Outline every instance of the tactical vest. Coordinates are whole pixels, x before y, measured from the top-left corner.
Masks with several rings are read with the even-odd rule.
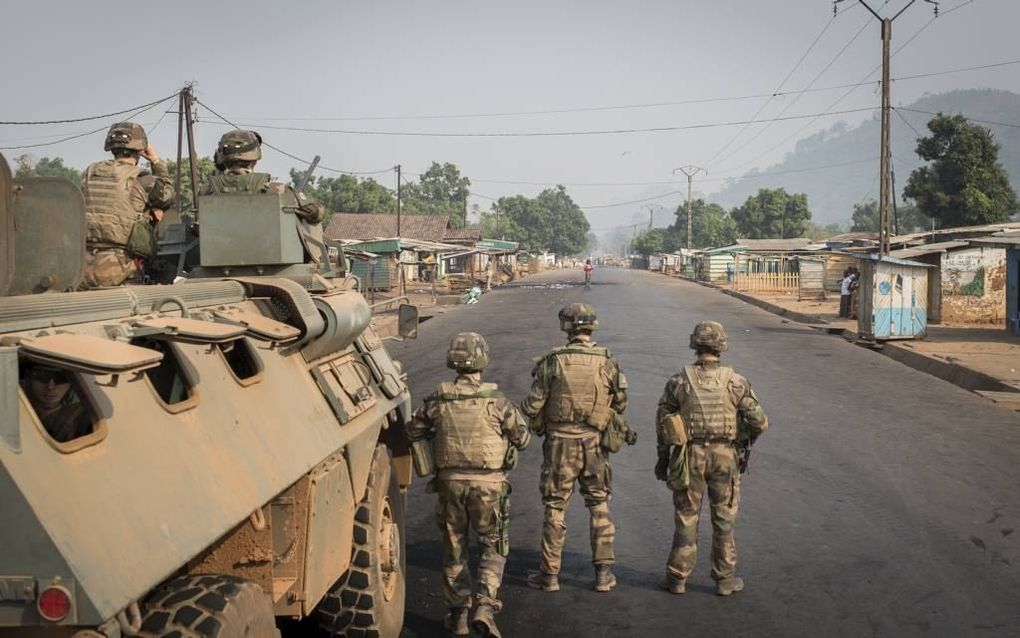
[[[208,191],[212,194],[249,193],[257,194],[266,192],[266,188],[271,179],[270,175],[266,173],[234,173],[228,171],[214,173],[209,179]]]
[[[86,243],[93,244],[123,246],[127,245],[134,223],[142,219],[144,208],[136,209],[131,200],[131,191],[136,187],[139,176],[146,171],[139,166],[113,160],[93,164],[87,168],[83,179],[82,188],[85,200],[87,229],[86,234]]]
[[[607,349],[599,347],[566,346],[552,351],[548,356],[555,359],[561,372],[552,379],[543,412],[547,427],[555,428],[556,424],[586,424],[602,432],[612,419],[611,404],[612,400],[611,385],[607,368],[609,353]]]
[[[494,408],[494,399],[502,397],[495,384],[485,382],[477,389],[459,386],[454,383],[444,382],[439,386],[439,395],[441,424],[432,440],[434,461],[437,469],[466,469],[503,470],[509,444],[502,431],[502,425]]]
[[[680,413],[686,424],[690,439],[695,441],[704,440],[736,440],[737,435],[738,413],[737,405],[729,388],[730,382],[734,373],[731,367],[720,366],[712,368],[690,365],[685,367],[683,375],[684,393]]]

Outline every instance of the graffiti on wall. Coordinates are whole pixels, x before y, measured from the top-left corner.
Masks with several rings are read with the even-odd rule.
[[[1005,259],[1005,251],[1001,249],[976,248],[949,252],[942,257],[942,280],[943,296],[984,297],[989,291],[988,273],[1004,269]]]

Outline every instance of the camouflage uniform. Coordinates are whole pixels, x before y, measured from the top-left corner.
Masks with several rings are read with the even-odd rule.
[[[161,161],[151,163],[151,172],[137,165],[137,159],[119,157],[91,164],[83,174],[81,187],[86,204],[86,264],[83,276],[82,289],[120,285],[139,273],[137,260],[151,255],[152,239],[149,214],[153,209],[164,210],[172,207],[175,194],[166,164]],[[107,137],[105,150],[124,149],[139,152],[145,149],[148,144],[144,131],[138,124],[120,123],[112,126]],[[137,237],[149,237],[148,246],[140,246]]]
[[[722,338],[714,351],[700,347],[697,361],[669,379],[658,405],[657,428],[659,463],[657,473],[678,489],[674,489],[675,531],[672,548],[667,563],[667,583],[675,593],[682,593],[685,581],[693,571],[697,553],[697,530],[703,495],[708,489],[713,537],[711,557],[713,579],[719,583],[717,591],[725,595],[729,584],[739,583],[738,592],[743,586],[743,581],[735,577],[736,554],[734,531],[740,499],[740,465],[736,445],[739,436],[749,445],[768,428],[768,420],[746,378],[720,363],[718,353],[726,349],[725,334],[717,323],[705,322],[717,326]],[[685,454],[690,479],[686,488],[676,475],[660,475],[668,464],[672,473],[679,464],[673,463],[679,454]],[[686,445],[681,447],[669,436],[670,420],[678,417],[686,431]],[[692,334],[692,348],[697,338]]]
[[[415,413],[407,436],[412,443],[429,439],[437,475],[432,485],[438,496],[436,519],[442,535],[443,557],[443,587],[451,618],[464,618],[472,604],[472,582],[468,560],[468,529],[476,531],[481,554],[478,566],[475,592],[476,626],[479,612],[489,613],[484,635],[498,635],[491,617],[502,608],[498,593],[502,580],[508,547],[507,524],[510,486],[507,480],[508,459],[517,457],[514,451],[524,449],[531,439],[526,423],[515,406],[498,391],[496,385],[482,382],[480,373],[459,370],[455,383],[441,383],[438,391],[428,396]]]
[[[566,347],[556,349],[539,360],[532,373],[534,379],[531,391],[520,407],[531,421],[533,430],[546,435],[543,447],[544,457],[540,485],[545,511],[542,545],[541,575],[554,576],[560,572],[566,532],[566,511],[576,482],[590,512],[590,534],[593,562],[597,567],[613,565],[615,559],[613,547],[615,528],[609,509],[612,475],[608,454],[600,445],[600,432],[606,428],[615,415],[623,412],[627,405],[626,378],[609,352],[592,341],[589,332],[574,332]],[[585,388],[595,388],[593,397],[579,396]],[[543,588],[554,590],[558,585]]]

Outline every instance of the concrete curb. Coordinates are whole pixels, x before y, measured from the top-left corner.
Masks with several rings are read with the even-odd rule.
[[[1005,392],[1019,394],[1017,388],[1001,380],[980,371],[916,352],[908,347],[890,342],[875,348],[875,351],[916,370],[923,372],[975,393],[982,391]],[[749,295],[685,277],[679,278],[718,290],[723,293],[782,317],[817,328],[831,324],[819,317],[789,310]],[[830,333],[853,341],[857,340],[858,334],[850,330],[841,329]]]

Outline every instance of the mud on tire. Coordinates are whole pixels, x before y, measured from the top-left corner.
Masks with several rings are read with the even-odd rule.
[[[145,638],[278,638],[273,609],[269,598],[258,585],[238,577],[222,575],[195,575],[176,578],[158,587],[144,604],[141,628],[136,635]]]
[[[397,638],[403,625],[405,599],[404,514],[403,496],[393,472],[390,453],[385,446],[379,446],[376,450],[365,496],[355,515],[351,568],[337,582],[322,600],[316,610],[319,626],[330,635],[340,638]]]

